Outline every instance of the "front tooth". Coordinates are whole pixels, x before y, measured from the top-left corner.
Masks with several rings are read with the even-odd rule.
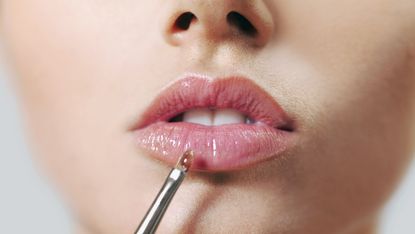
[[[208,126],[212,125],[213,113],[211,110],[207,109],[193,109],[195,110],[190,110],[185,112],[183,116],[183,122],[195,123],[196,124],[208,125]]]
[[[246,117],[241,113],[237,111],[230,109],[225,109],[221,110],[216,110],[214,115],[213,118],[213,125],[215,126],[227,124],[241,123],[245,123],[246,119]]]

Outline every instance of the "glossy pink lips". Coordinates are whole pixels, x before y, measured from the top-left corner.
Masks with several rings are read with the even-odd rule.
[[[294,125],[281,108],[268,94],[257,85],[248,79],[236,77],[220,79],[211,79],[199,77],[187,77],[174,83],[157,97],[134,128],[137,144],[151,155],[172,165],[176,162],[179,156],[186,150],[190,148],[195,152],[195,158],[191,170],[203,170],[216,171],[231,170],[245,167],[281,154],[292,142],[294,135]],[[240,123],[210,126],[184,122],[170,122],[172,118],[184,112],[196,108],[234,109],[254,120],[253,124]]]

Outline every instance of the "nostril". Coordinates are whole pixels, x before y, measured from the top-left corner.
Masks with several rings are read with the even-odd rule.
[[[188,30],[191,24],[196,20],[197,20],[196,16],[193,13],[189,12],[185,12],[179,16],[175,22],[174,27],[176,31],[183,31]]]
[[[227,15],[227,21],[230,25],[235,27],[242,33],[246,35],[251,36],[253,37],[257,35],[258,33],[257,29],[253,26],[251,22],[242,15],[237,12],[233,11]]]

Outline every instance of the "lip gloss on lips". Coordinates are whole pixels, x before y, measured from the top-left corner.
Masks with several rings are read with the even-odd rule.
[[[131,128],[134,133],[136,145],[149,155],[169,164],[175,163],[178,155],[188,149],[192,149],[197,156],[191,169],[211,172],[236,170],[249,167],[272,158],[277,158],[294,145],[297,141],[296,126],[294,118],[290,117],[271,95],[253,81],[243,77],[206,78],[195,75],[183,78],[173,83],[165,89],[156,97]],[[179,117],[198,109],[207,109],[218,111],[231,110],[252,121],[245,122],[237,120],[230,123],[214,125],[215,124],[192,123]]]
[[[193,161],[194,155],[192,150],[187,150],[179,159],[175,167],[171,170],[164,183],[164,184],[153,202],[134,234],[151,234],[155,232],[167,208],[180,185],[184,178],[188,170],[191,166]]]

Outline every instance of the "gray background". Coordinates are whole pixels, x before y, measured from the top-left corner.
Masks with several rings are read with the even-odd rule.
[[[45,179],[34,166],[23,134],[17,101],[11,88],[10,79],[0,61],[0,155],[0,234],[7,234],[23,233],[40,234],[71,233],[71,217],[54,190],[50,187]],[[396,194],[386,207],[381,224],[380,234],[415,234],[415,160],[405,179]]]

